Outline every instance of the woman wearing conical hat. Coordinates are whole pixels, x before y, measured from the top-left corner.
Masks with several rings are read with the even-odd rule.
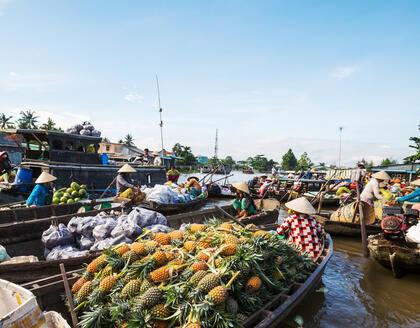
[[[128,164],[123,165],[118,171],[118,175],[116,181],[117,195],[119,195],[123,192],[130,188],[134,189],[138,192],[140,191],[138,187],[133,185],[129,176],[131,172],[135,174],[136,170]]]
[[[246,217],[257,213],[255,204],[252,198],[251,198],[248,186],[246,182],[242,182],[238,183],[231,184],[236,189],[237,195],[235,199],[232,204],[237,213],[235,217],[241,219]]]
[[[46,172],[42,172],[35,182],[36,185],[28,198],[26,203],[28,207],[35,207],[42,206],[46,205],[47,195],[52,194],[52,182],[56,180],[57,178],[50,174]]]
[[[412,180],[411,184],[416,187],[418,188],[413,191],[413,192],[405,196],[397,198],[396,201],[401,202],[407,201],[420,203],[420,179],[418,179],[413,181]]]
[[[300,197],[285,204],[286,207],[290,209],[290,216],[284,220],[282,224],[278,227],[277,232],[280,235],[289,234],[289,242],[294,244],[299,250],[300,248],[302,254],[306,254],[310,257],[315,258],[319,255],[322,247],[322,237],[324,234],[324,230],[322,226],[313,215],[316,211],[309,201],[304,197]]]
[[[384,202],[387,202],[387,198],[386,200],[381,194],[379,190],[379,186],[392,178],[384,171],[379,171],[381,172],[377,172],[372,175],[372,179],[368,182],[360,195],[360,199],[364,202],[369,204],[369,205],[373,206],[373,203],[376,199],[381,200]]]

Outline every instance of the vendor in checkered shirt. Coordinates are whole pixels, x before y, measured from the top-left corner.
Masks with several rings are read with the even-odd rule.
[[[284,205],[290,209],[290,216],[284,220],[282,224],[278,227],[277,232],[280,236],[288,233],[289,237],[289,242],[294,244],[299,250],[300,248],[302,254],[306,254],[310,257],[315,258],[319,255],[323,243],[322,239],[324,234],[324,230],[322,226],[313,215],[316,211],[309,201],[304,196],[291,201]]]

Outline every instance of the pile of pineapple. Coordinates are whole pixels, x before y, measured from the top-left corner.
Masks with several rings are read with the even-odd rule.
[[[245,227],[212,219],[205,224],[193,224],[186,227],[185,231],[175,230],[169,233],[153,233],[146,231],[132,245],[123,244],[104,251],[102,255],[92,261],[87,267],[82,277],[73,284],[72,290],[81,328],[96,327],[185,327],[189,328],[212,327],[240,327],[247,317],[265,304],[295,281],[304,281],[314,269],[313,262],[281,239],[252,225]]]

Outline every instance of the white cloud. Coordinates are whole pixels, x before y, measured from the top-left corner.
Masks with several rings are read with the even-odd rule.
[[[129,102],[138,103],[143,101],[144,100],[144,96],[139,94],[138,92],[128,92],[124,97],[125,100]]]
[[[341,79],[345,79],[349,77],[356,71],[356,67],[352,66],[348,66],[344,67],[340,67],[336,69],[331,73],[331,77],[341,80]]]
[[[45,91],[57,86],[57,84],[63,81],[65,77],[59,77],[55,75],[39,74],[30,74],[22,73],[14,71],[11,71],[6,74],[0,74],[0,88],[9,91],[15,91],[21,89],[32,89],[38,91]]]

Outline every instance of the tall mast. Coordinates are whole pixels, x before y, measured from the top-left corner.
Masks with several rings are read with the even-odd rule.
[[[217,161],[218,158],[218,129],[216,129],[215,145],[214,156]]]
[[[160,118],[160,130],[161,138],[162,156],[162,163],[163,167],[165,163],[164,160],[164,152],[163,133],[163,127],[162,114],[162,110],[160,98],[160,91],[158,77],[156,73],[156,82],[157,86],[158,102]]]

